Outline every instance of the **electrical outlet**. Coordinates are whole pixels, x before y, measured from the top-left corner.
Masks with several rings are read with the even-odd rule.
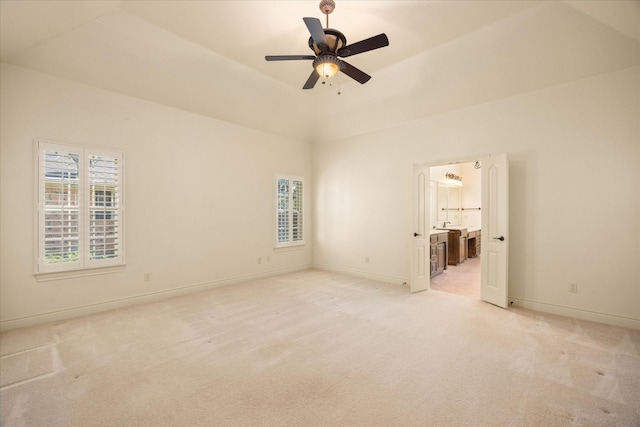
[[[144,281],[149,281],[151,280],[150,275],[150,273],[145,273],[144,276]]]
[[[369,263],[369,257],[365,257],[365,263]]]
[[[578,291],[578,284],[576,283],[569,283],[568,286],[568,291],[571,293],[577,293]]]
[[[262,261],[261,257],[258,257],[257,260],[257,264],[261,264],[262,262]]]

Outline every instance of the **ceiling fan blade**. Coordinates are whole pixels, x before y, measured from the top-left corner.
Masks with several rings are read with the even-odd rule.
[[[371,76],[344,61],[340,62],[344,65],[341,69],[342,72],[357,81],[362,84],[366,83],[367,81],[371,79]]]
[[[318,80],[319,80],[320,76],[316,70],[314,69],[309,77],[305,83],[303,87],[303,89],[312,89],[315,85]]]
[[[383,33],[378,35],[346,46],[342,48],[337,52],[338,56],[342,57],[346,57],[384,47],[389,45],[389,41],[385,33]]]
[[[322,50],[327,50],[328,45],[321,21],[317,18],[309,17],[304,17],[303,20],[309,31],[313,40],[318,47]]]
[[[297,60],[314,60],[316,57],[312,55],[271,55],[269,56],[265,56],[265,60],[268,61],[276,61]]]

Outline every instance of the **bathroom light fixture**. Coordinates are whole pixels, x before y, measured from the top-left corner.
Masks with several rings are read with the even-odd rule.
[[[459,176],[455,174],[448,172],[446,173],[445,174],[445,179],[442,181],[446,184],[448,184],[456,186],[462,186],[462,177]]]

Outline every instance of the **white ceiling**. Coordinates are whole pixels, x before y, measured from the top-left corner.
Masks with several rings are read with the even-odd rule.
[[[300,89],[311,71],[310,61],[265,62],[264,56],[278,54],[310,54],[307,44],[309,34],[302,20],[305,15],[324,19],[316,1],[248,1],[228,0],[206,1],[150,1],[128,0],[116,1],[0,0],[0,59],[4,62],[40,71],[105,89],[263,130],[272,131],[298,138],[309,138],[304,122],[308,122],[327,91],[320,83],[311,92]],[[370,1],[336,0],[336,9],[329,17],[329,26],[344,32],[349,44],[383,32],[389,37],[391,46],[351,57],[348,62],[373,76],[372,82],[351,91],[359,97],[346,100],[345,105],[357,109],[358,99],[367,100],[380,97],[380,86],[374,83],[377,77],[394,79],[394,84],[401,93],[404,80],[415,79],[416,60],[437,64],[443,50],[480,37],[502,46],[504,53],[520,59],[520,65],[499,60],[502,72],[522,76],[521,63],[528,57],[526,85],[510,88],[507,92],[529,90],[608,71],[600,64],[585,72],[584,66],[563,68],[556,78],[543,64],[536,65],[537,49],[549,50],[565,39],[573,40],[572,51],[580,51],[582,43],[608,50],[614,46],[618,56],[607,59],[614,69],[638,64],[640,60],[640,1],[634,1],[458,1]],[[483,97],[509,96],[502,85]],[[358,85],[343,75],[334,82],[349,87]],[[447,67],[466,62],[459,58],[447,60]],[[282,131],[285,116],[297,121]],[[276,110],[283,118],[274,120],[274,112],[266,110]],[[474,95],[468,91],[464,96],[467,103]],[[532,31],[538,34],[535,43],[530,40]],[[464,69],[467,77],[476,70]],[[478,73],[491,72],[479,66]],[[451,101],[451,94],[443,94],[444,99]],[[391,100],[398,94],[386,93]],[[522,29],[517,28],[516,22],[523,22]],[[558,57],[567,55],[559,50]]]

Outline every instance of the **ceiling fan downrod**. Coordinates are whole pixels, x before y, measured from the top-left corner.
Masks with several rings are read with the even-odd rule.
[[[335,8],[335,1],[333,0],[321,0],[319,4],[319,8],[326,16],[326,28],[329,28],[329,14],[331,14]]]

